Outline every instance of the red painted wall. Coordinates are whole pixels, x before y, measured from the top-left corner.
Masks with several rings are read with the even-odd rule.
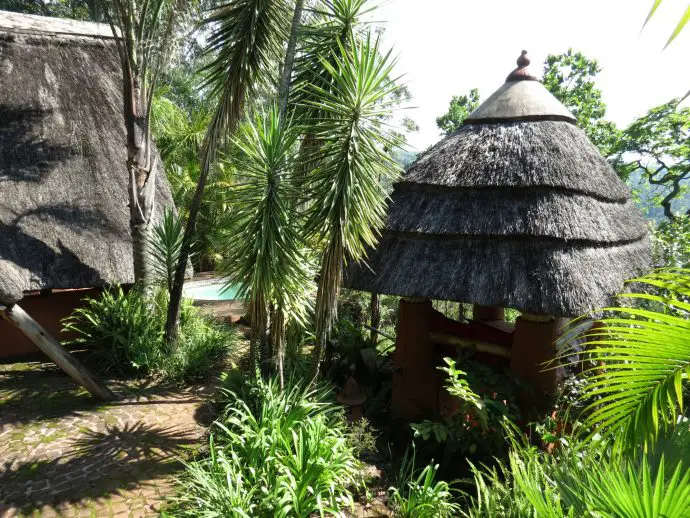
[[[61,320],[70,315],[73,310],[81,305],[81,301],[87,296],[92,297],[97,296],[100,291],[99,287],[94,289],[72,290],[55,290],[50,294],[40,294],[28,295],[18,303],[22,308],[51,334],[60,341],[70,337],[66,334],[61,332]],[[32,353],[39,351],[21,332],[5,320],[0,317],[0,358],[7,358]]]

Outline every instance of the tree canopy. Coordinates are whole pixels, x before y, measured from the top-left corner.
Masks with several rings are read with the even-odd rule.
[[[436,119],[436,124],[443,133],[444,136],[447,136],[458,130],[462,125],[464,121],[480,104],[480,94],[478,88],[474,88],[466,95],[454,96],[450,102],[448,111],[443,115]]]

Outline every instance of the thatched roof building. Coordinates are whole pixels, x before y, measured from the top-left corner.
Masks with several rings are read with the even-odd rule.
[[[459,131],[441,141],[412,164],[401,181],[395,185],[386,226],[377,249],[371,251],[366,262],[350,265],[346,273],[347,287],[374,292],[515,308],[528,313],[571,317],[606,304],[610,296],[622,289],[624,281],[647,269],[651,256],[645,220],[630,198],[629,190],[577,125],[574,117],[525,69],[529,62],[524,54],[504,85],[473,112]]]
[[[122,82],[120,65],[110,27],[103,25],[0,12],[0,303],[15,303],[28,291],[62,288],[96,287],[111,283],[130,283],[134,280],[127,191],[125,132],[122,115]],[[170,189],[161,171],[157,187],[157,213],[172,202]]]

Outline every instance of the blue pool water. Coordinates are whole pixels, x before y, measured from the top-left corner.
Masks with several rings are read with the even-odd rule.
[[[192,282],[187,284],[184,289],[184,296],[197,300],[238,300],[238,286],[230,286],[228,289],[224,290],[224,283],[215,281],[207,282]]]

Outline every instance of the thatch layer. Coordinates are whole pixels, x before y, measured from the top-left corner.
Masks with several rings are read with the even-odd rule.
[[[454,189],[405,183],[397,184],[389,210],[387,229],[392,231],[471,236],[515,236],[553,238],[565,240],[582,240],[606,243],[640,239],[647,234],[647,225],[644,218],[631,201],[622,203],[604,201],[567,191],[543,188],[513,188]]]
[[[12,280],[12,285],[0,284],[0,301],[15,302],[20,292],[50,288],[78,288],[134,282],[127,187],[125,132],[122,117],[122,89],[120,65],[113,39],[16,33],[0,26],[0,188],[0,278]],[[166,206],[172,204],[171,193],[163,172],[159,169],[157,189],[157,218]]]
[[[528,313],[565,316],[574,316],[607,305],[610,295],[617,293],[631,273],[646,268],[649,263],[649,242],[646,238],[630,243],[607,247],[583,244],[523,239],[403,235],[387,231],[377,248],[366,264],[351,264],[347,270],[347,286],[354,289],[404,296],[470,302],[478,304],[517,308]]]
[[[645,271],[651,259],[645,219],[630,200],[630,191],[579,128],[561,120],[531,120],[467,124],[419,158],[395,187],[382,240],[366,262],[348,265],[344,282],[348,287],[373,292],[510,307],[533,313],[562,316],[575,316],[606,304],[622,287],[625,280]]]
[[[409,169],[405,178],[405,182],[468,188],[495,187],[549,187],[582,193],[606,200],[624,202],[629,199],[630,191],[620,180],[612,168],[591,143],[581,129],[566,121],[546,121],[537,122],[509,122],[501,124],[476,124],[466,125],[424,154]]]

